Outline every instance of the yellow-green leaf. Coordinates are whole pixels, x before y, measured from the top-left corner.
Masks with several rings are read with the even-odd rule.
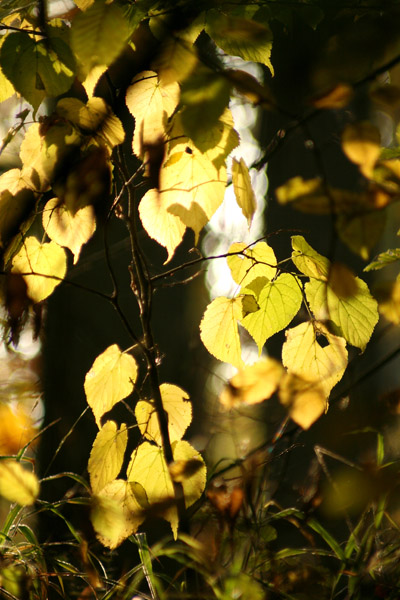
[[[339,297],[332,289],[330,285],[317,280],[312,280],[306,284],[305,289],[309,305],[317,320],[331,320],[339,329],[340,334],[352,345],[364,350],[371,336],[379,317],[376,300],[371,296],[367,284],[359,278],[354,278],[358,290],[353,295],[346,297]]]
[[[218,168],[225,166],[227,157],[239,144],[239,138],[238,134],[234,128],[234,123],[231,111],[227,108],[220,117],[215,125],[201,129],[193,140],[197,148]],[[176,121],[178,125],[172,130],[171,135],[179,134],[179,115]],[[179,137],[175,142],[171,140],[170,145],[171,149],[179,140]]]
[[[6,100],[16,93],[16,91],[14,87],[4,74],[1,68],[0,69],[0,102],[2,102]]]
[[[140,525],[144,520],[145,516],[141,507],[136,498],[131,485],[126,481],[121,479],[117,479],[108,483],[97,495],[93,496],[92,500],[90,516],[93,527],[100,542],[105,546],[111,549],[118,547],[126,538],[135,533]]]
[[[241,347],[238,326],[238,322],[243,316],[243,301],[241,297],[231,299],[223,297],[219,297],[209,304],[203,316],[200,326],[200,336],[207,350],[214,356],[220,360],[231,364],[239,368],[243,366],[243,361],[241,355]]]
[[[26,132],[20,148],[20,158],[23,164],[22,176],[24,176],[26,169],[31,169],[37,173],[39,186],[36,186],[37,191],[44,192],[49,189],[49,181],[46,173],[43,167],[42,160],[42,152],[44,141],[40,133],[41,123],[33,123]]]
[[[180,92],[178,82],[165,83],[159,80],[156,72],[152,71],[143,71],[134,77],[126,93],[126,103],[129,110],[135,119],[135,130],[132,144],[133,152],[138,156],[143,157],[143,145],[156,143],[159,139],[164,137],[167,124],[167,120],[173,113],[178,103]]]
[[[115,344],[110,346],[96,358],[91,368],[86,375],[84,386],[88,404],[92,408],[98,427],[101,428],[101,418],[106,412],[110,411],[115,404],[126,397],[132,392],[137,376],[137,365],[135,360],[131,355],[120,351],[122,350]]]
[[[233,280],[244,288],[254,280],[261,277],[271,280],[276,274],[276,258],[273,249],[265,242],[260,242],[249,248],[245,243],[233,243],[228,250],[227,262],[230,269]]]
[[[107,69],[107,65],[95,65],[90,71],[82,82],[82,85],[84,88],[88,97],[89,98],[93,97],[95,90],[96,86],[100,79]]]
[[[282,348],[282,360],[289,372],[299,376],[307,381],[317,383],[327,397],[333,387],[342,377],[348,362],[345,338],[332,335],[322,323],[306,322],[286,331],[286,340]],[[324,347],[319,344],[319,340],[324,341]]]
[[[264,280],[261,290],[256,297],[259,306],[259,310],[248,314],[241,320],[241,324],[246,328],[257,344],[260,354],[267,339],[279,331],[285,328],[292,320],[299,310],[302,302],[302,296],[300,284],[296,278],[289,274],[283,273],[275,281],[271,281]],[[261,280],[253,280],[245,289],[251,290],[253,284],[258,284]]]
[[[157,189],[151,189],[146,192],[139,205],[139,213],[142,224],[144,228],[150,237],[155,240],[167,250],[168,256],[165,262],[169,262],[172,258],[176,249],[182,241],[186,227],[180,218],[170,213],[168,210],[167,198],[159,193]]]
[[[168,418],[168,430],[171,443],[182,439],[183,436],[192,419],[192,407],[187,393],[177,386],[165,383],[160,385],[160,390],[164,411],[166,411]],[[147,438],[161,445],[161,434],[159,428],[157,415],[153,401],[139,401],[136,406],[135,411],[135,416],[141,433]]]
[[[41,244],[34,236],[26,237],[20,251],[12,258],[12,272],[22,273],[27,285],[27,292],[29,296],[35,303],[40,302],[48,297],[60,283],[65,276],[67,267],[67,263],[65,251],[57,244],[53,241]]]
[[[74,256],[74,265],[78,260],[82,247],[94,234],[96,227],[96,221],[93,206],[89,205],[79,209],[74,214],[68,210],[66,206],[60,202],[56,197],[47,202],[44,208],[42,216],[43,227],[51,240],[62,246],[69,248]]]
[[[126,424],[122,423],[119,429],[114,421],[110,420],[99,430],[92,447],[88,464],[88,469],[91,487],[94,494],[99,493],[106,485],[117,477],[121,469],[128,440],[127,428]]]
[[[23,506],[33,505],[39,493],[39,482],[35,474],[25,469],[20,463],[15,460],[0,460],[0,496],[11,502],[15,502]]]
[[[328,404],[325,392],[318,382],[308,380],[292,373],[286,373],[281,381],[279,391],[279,398],[281,403],[288,411],[290,418],[304,429],[307,429],[326,411]]]
[[[86,11],[79,14],[74,18],[71,29],[71,46],[80,64],[82,74],[84,79],[96,65],[111,65],[122,51],[126,44],[130,33],[128,24],[124,16],[122,8],[116,2],[110,3],[105,0],[96,0]]]
[[[128,482],[138,482],[145,490],[151,508],[151,504],[160,504],[160,513],[163,518],[170,522],[173,533],[176,539],[178,526],[178,515],[174,500],[174,491],[168,467],[164,459],[162,448],[144,441],[133,453],[127,470]],[[186,508],[190,506],[202,495],[206,481],[206,468],[203,460],[199,453],[187,442],[182,440],[175,442],[172,446],[174,461],[195,461],[202,464],[201,468],[197,468],[192,475],[184,479],[182,483],[184,492]],[[165,502],[165,507],[161,506]]]
[[[291,257],[293,262],[302,273],[308,276],[319,280],[326,281],[329,275],[330,261],[325,257],[316,252],[306,241],[303,236],[297,235],[291,237],[293,251]]]
[[[393,282],[383,282],[378,285],[374,291],[375,295],[378,300],[378,308],[380,313],[390,322],[396,325],[400,325],[400,280],[398,279]]]
[[[246,366],[230,379],[228,384],[223,390],[219,399],[221,404],[229,408],[242,404],[256,404],[270,398],[277,388],[284,372],[282,365],[274,359],[268,357],[257,362],[250,366]]]
[[[247,220],[250,227],[256,208],[256,199],[252,187],[248,168],[242,157],[239,162],[233,158],[232,167],[232,180],[237,203],[242,210],[243,214]]]
[[[350,249],[364,260],[368,260],[371,251],[380,240],[385,228],[386,222],[386,211],[375,210],[353,215],[339,214],[336,223],[336,229],[340,238]]]
[[[4,248],[15,234],[17,233],[19,228],[33,209],[35,202],[35,195],[33,191],[27,184],[26,180],[22,177],[22,173],[20,169],[11,169],[0,175],[0,246]]]

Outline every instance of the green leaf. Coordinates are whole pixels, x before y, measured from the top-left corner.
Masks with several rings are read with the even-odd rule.
[[[123,422],[118,430],[117,424],[110,420],[99,430],[92,447],[88,464],[88,469],[91,487],[94,494],[98,493],[104,488],[106,484],[114,480],[118,475],[122,466],[128,439],[127,426]]]
[[[101,428],[101,418],[106,412],[110,411],[115,404],[130,394],[133,390],[137,375],[137,365],[135,359],[129,354],[122,352],[116,344],[115,344],[110,346],[101,354],[96,358],[91,368],[86,375],[84,386],[88,404],[92,408],[98,427]]]
[[[35,474],[23,468],[22,464],[14,460],[0,460],[0,495],[10,502],[15,502],[23,506],[33,505],[39,493],[39,482]]]
[[[330,261],[326,258],[314,250],[306,241],[303,236],[297,235],[291,237],[293,251],[291,257],[293,262],[302,273],[308,276],[320,280],[325,281],[329,278]]]
[[[96,0],[96,2],[85,11],[76,16],[71,27],[71,46],[80,64],[82,73],[85,77],[96,65],[111,65],[125,47],[130,33],[128,24],[121,8],[116,2],[109,3],[104,0]]]
[[[270,60],[273,36],[269,26],[265,23],[263,24],[251,19],[238,16],[226,15],[217,10],[211,10],[207,14],[206,32],[224,52],[231,55],[238,56],[245,60],[262,63],[268,67],[273,75],[274,71]]]
[[[276,280],[270,282],[261,278],[247,285],[247,290],[256,290],[256,298],[260,307],[258,311],[252,312],[239,321],[246,328],[257,344],[260,354],[265,343],[271,336],[285,328],[292,320],[299,310],[302,302],[302,294],[300,285],[297,279],[291,275],[284,273],[279,276]],[[257,290],[259,283],[261,290]]]
[[[312,280],[305,285],[305,292],[311,309],[317,320],[330,320],[338,327],[340,334],[352,345],[364,350],[371,336],[379,317],[376,300],[371,296],[367,284],[359,278],[355,278],[357,292],[347,297],[339,297],[326,282]]]
[[[377,255],[371,263],[364,268],[364,271],[378,270],[396,261],[400,260],[400,248],[396,248],[394,249],[390,249]]]
[[[66,92],[72,84],[75,74],[75,67],[73,57],[67,45],[61,38],[51,38],[51,44],[46,45],[43,41],[36,41],[24,32],[9,34],[0,49],[0,61],[3,72],[16,89],[36,110],[44,98],[48,96],[57,96]]]

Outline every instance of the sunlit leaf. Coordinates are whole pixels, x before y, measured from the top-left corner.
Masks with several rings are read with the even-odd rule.
[[[233,158],[232,167],[232,180],[237,203],[242,210],[243,214],[247,220],[250,227],[257,206],[254,192],[252,187],[248,168],[242,157],[239,162]]]
[[[11,502],[15,502],[23,506],[33,505],[39,493],[39,482],[35,474],[23,467],[22,464],[14,460],[0,460],[0,496]]]
[[[353,91],[352,87],[347,84],[342,83],[338,83],[337,85],[324,94],[312,99],[312,103],[316,108],[321,109],[335,109],[335,110],[343,108],[347,106],[351,100],[353,96]]]
[[[166,196],[161,194],[155,189],[150,189],[142,198],[139,205],[139,214],[144,228],[150,237],[166,248],[168,255],[167,262],[173,257],[175,250],[181,242],[185,233],[186,227],[179,217],[172,214],[168,211],[168,204]]]
[[[328,405],[325,391],[318,381],[308,380],[292,373],[287,373],[282,379],[280,384],[279,393],[280,401],[288,411],[290,417],[299,425],[304,429],[308,429],[326,410]]]
[[[400,260],[400,248],[396,248],[394,249],[389,249],[386,251],[381,253],[377,256],[374,259],[371,263],[364,268],[364,271],[378,270],[396,261]]]
[[[91,368],[86,375],[84,386],[88,404],[92,408],[98,427],[101,428],[101,418],[106,412],[110,411],[115,404],[127,396],[132,392],[137,376],[137,365],[135,359],[129,354],[122,352],[116,344],[115,344],[110,346],[96,358]]]
[[[377,285],[374,291],[378,301],[378,310],[388,321],[396,325],[400,325],[400,280],[398,279],[393,282],[382,282]]]
[[[386,220],[386,216],[385,211],[369,211],[359,215],[339,215],[336,224],[336,228],[339,236],[342,240],[350,249],[364,260],[368,259],[370,255],[370,251],[374,248],[381,238],[385,228]]]
[[[0,175],[0,244],[3,248],[17,232],[24,220],[27,219],[35,204],[35,195],[23,177],[20,169],[11,169]]]
[[[322,323],[306,322],[286,331],[286,340],[282,348],[282,360],[289,372],[297,375],[308,381],[317,383],[327,397],[333,387],[342,377],[348,362],[345,338],[332,335]],[[323,347],[318,341],[324,341]],[[320,284],[315,279],[313,283]]]
[[[124,141],[125,135],[124,129],[120,120],[102,98],[93,97],[85,104],[76,98],[64,98],[59,101],[57,105],[57,113],[61,116],[80,128],[86,133],[92,133],[95,138],[107,146],[112,150],[113,147],[120,144]]]
[[[71,46],[79,62],[83,77],[87,76],[96,65],[111,65],[122,51],[129,36],[129,26],[124,16],[122,8],[115,2],[109,3],[104,0],[96,0],[86,11],[79,14],[74,18],[71,29]]]
[[[129,110],[135,119],[135,130],[132,145],[133,150],[136,155],[142,157],[143,155],[143,145],[156,143],[159,138],[164,138],[167,124],[167,120],[173,113],[178,103],[179,99],[180,91],[178,83],[174,81],[167,83],[160,81],[157,75],[154,71],[144,71],[135,76],[127,90],[126,95],[126,103]]]
[[[34,236],[26,237],[20,251],[12,258],[12,271],[18,273],[22,274],[27,285],[27,292],[29,296],[35,303],[40,302],[48,297],[60,283],[65,276],[67,267],[67,263],[65,251],[57,244],[52,241],[48,243],[40,243]]]
[[[78,261],[82,246],[91,238],[95,231],[96,227],[96,222],[94,210],[91,205],[85,206],[77,210],[75,214],[71,213],[56,197],[47,202],[43,210],[42,217],[43,226],[49,238],[61,246],[69,248],[74,256],[74,265]]]
[[[301,176],[297,176],[290,179],[284,184],[279,187],[275,190],[276,197],[279,203],[283,204],[296,203],[295,206],[307,212],[315,212],[318,214],[324,214],[332,210],[323,188],[321,179],[317,177],[312,179],[305,180]]]
[[[82,82],[82,86],[83,86],[89,99],[94,96],[95,89],[101,77],[107,69],[107,65],[95,65],[90,71]]]
[[[2,102],[6,100],[16,93],[16,91],[14,87],[4,74],[1,68],[0,69],[0,102]]]
[[[378,129],[368,121],[345,125],[346,126],[342,134],[342,147],[344,152],[350,160],[358,165],[362,174],[368,178],[372,176],[374,166],[380,154],[380,134]]]
[[[152,64],[152,68],[158,72],[160,79],[166,85],[176,82],[180,83],[186,79],[194,70],[198,64],[198,60],[196,47],[190,42],[180,36],[176,35],[175,36],[166,38],[161,46],[158,54]]]
[[[32,169],[37,173],[39,186],[38,187],[38,191],[43,192],[47,191],[49,187],[49,182],[46,171],[43,167],[42,158],[42,151],[44,143],[43,137],[40,134],[40,123],[33,123],[27,130],[26,132],[20,148],[20,158],[23,164],[22,176],[28,168]]]
[[[205,346],[210,353],[221,361],[227,362],[239,368],[243,365],[241,354],[241,347],[238,328],[238,322],[243,316],[243,298],[239,297],[231,299],[223,297],[219,297],[209,304],[203,316],[200,326],[200,336]]]
[[[230,379],[227,386],[224,387],[219,399],[221,404],[229,408],[242,404],[254,404],[259,403],[271,397],[278,387],[281,378],[284,372],[282,365],[274,359],[268,357],[257,362],[250,366],[246,366]]]
[[[182,439],[183,436],[192,419],[192,407],[187,393],[177,386],[165,383],[160,385],[160,391],[164,410],[167,414],[169,435],[171,443]],[[161,437],[156,410],[153,401],[139,401],[136,406],[135,411],[135,416],[141,433],[147,438],[161,445]]]
[[[127,469],[128,481],[140,483],[145,490],[150,505],[165,502],[167,506],[159,509],[162,517],[170,522],[174,536],[176,539],[178,526],[178,515],[174,500],[174,490],[169,471],[164,459],[162,449],[145,441],[134,451]],[[202,495],[206,481],[206,468],[200,455],[187,441],[176,441],[172,446],[174,461],[198,461],[202,463],[202,468],[198,468],[190,477],[184,479],[182,483],[184,492],[186,508],[190,506]]]
[[[10,455],[15,454],[29,442],[33,439],[37,431],[34,426],[34,422],[30,415],[19,405],[16,408],[6,403],[0,402],[0,455]]]
[[[249,248],[245,243],[235,243],[231,245],[228,251],[229,255],[226,260],[231,271],[232,279],[241,286],[245,287],[252,281],[257,278],[263,277],[271,280],[276,274],[276,258],[273,249],[265,242],[260,242]]]
[[[255,280],[246,286],[246,290],[250,290],[254,284],[262,286],[260,292],[256,294],[256,298],[259,305],[259,310],[251,313],[240,320],[241,324],[246,328],[257,344],[260,354],[267,339],[279,331],[287,327],[299,310],[303,299],[300,285],[297,279],[286,273],[282,273],[278,278],[273,281],[265,281]]]
[[[316,280],[312,280],[305,285],[306,296],[311,309],[317,320],[330,320],[339,328],[340,334],[352,345],[364,350],[371,336],[378,319],[377,301],[370,294],[367,284],[359,278],[355,278],[357,288],[355,294],[347,297],[338,297],[330,286],[323,282]]]
[[[327,280],[329,274],[330,262],[327,258],[321,255],[312,248],[306,241],[303,236],[296,235],[291,237],[293,251],[291,257],[293,262],[302,273],[310,277],[325,281]]]
[[[105,546],[111,549],[118,547],[126,538],[135,533],[145,517],[142,509],[136,498],[131,485],[126,481],[121,479],[117,479],[108,483],[97,495],[93,496],[92,500],[90,516],[93,527],[100,542]]]
[[[94,494],[99,493],[106,485],[117,477],[121,469],[128,440],[127,427],[123,422],[118,430],[117,425],[114,421],[110,420],[99,430],[92,447],[88,464],[88,469],[91,487]]]
[[[207,18],[206,31],[219,47],[228,54],[241,57],[245,60],[262,63],[268,67],[273,75],[274,72],[270,59],[273,36],[271,31],[266,23],[260,23],[250,19],[233,16],[229,16],[217,10],[212,10],[207,12]]]

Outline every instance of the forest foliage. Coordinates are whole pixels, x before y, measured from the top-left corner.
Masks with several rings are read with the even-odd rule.
[[[137,235],[143,230],[165,250],[165,266],[173,259],[189,229],[193,246],[198,247],[202,232],[223,201],[227,186],[232,184],[238,205],[250,227],[257,207],[250,176],[251,168],[266,169],[273,146],[269,145],[256,165],[246,164],[246,157],[230,158],[240,141],[229,105],[235,98],[259,107],[267,114],[282,114],[293,119],[287,132],[304,126],[323,111],[348,111],[361,85],[367,91],[368,101],[394,115],[400,104],[400,89],[378,78],[398,62],[400,11],[389,3],[382,11],[365,2],[341,8],[328,2],[212,2],[136,0],[76,0],[72,9],[53,18],[46,1],[8,0],[0,5],[0,103],[17,93],[26,103],[2,143],[2,152],[18,132],[24,132],[19,152],[20,167],[5,170],[0,177],[0,231],[5,340],[14,346],[30,315],[61,285],[68,285],[68,275],[79,262],[81,251],[100,226],[106,231],[111,221],[120,220],[129,231],[131,292],[140,313],[141,330],[136,331],[126,322],[133,344],[123,349],[114,343],[93,359],[83,386],[98,431],[88,461],[90,518],[100,543],[113,550],[140,528],[150,510],[169,521],[175,539],[188,509],[203,497],[207,479],[206,465],[200,453],[183,437],[193,418],[189,395],[177,385],[159,380],[157,349],[152,330],[153,276],[162,278],[169,268],[157,264],[157,273],[151,272]],[[346,373],[350,348],[365,351],[380,317],[398,327],[400,320],[400,278],[393,277],[374,291],[350,266],[336,260],[334,243],[330,256],[323,256],[307,242],[307,234],[287,232],[293,251],[283,260],[278,260],[267,235],[251,244],[236,239],[224,257],[236,286],[232,296],[215,298],[207,305],[197,333],[210,355],[238,370],[224,388],[219,401],[227,408],[263,403],[276,394],[290,418],[303,429],[308,429],[328,410],[331,391]],[[363,261],[364,273],[399,265],[400,248],[388,248],[374,257],[374,249],[384,233],[386,213],[400,199],[400,128],[389,148],[382,148],[379,129],[369,120],[350,120],[339,132],[338,146],[356,173],[351,189],[333,186],[322,173],[306,179],[301,172],[278,187],[273,201],[311,215],[329,215],[336,236]],[[274,26],[289,34],[296,18],[311,32],[337,22],[339,32],[326,47],[314,72],[306,105],[297,115],[288,114],[274,96]],[[30,443],[21,448],[3,447],[0,465],[0,494],[11,502],[30,507],[40,498],[40,479],[24,456]],[[138,391],[147,380],[150,392],[131,405],[142,440],[127,459],[129,424],[115,422],[108,414],[115,405]],[[258,63],[264,68],[264,80],[259,80],[244,70],[228,66],[227,55]],[[281,362],[263,354],[268,339],[284,330]],[[247,332],[257,348],[259,359],[252,365],[243,360],[243,331]],[[111,268],[112,293],[99,291],[125,320]],[[384,28],[386,34],[378,49],[363,51],[372,38],[376,40]],[[362,33],[357,40],[346,36],[351,27]],[[136,168],[124,157],[127,147],[136,160]],[[284,143],[284,134],[277,130],[273,144]]]

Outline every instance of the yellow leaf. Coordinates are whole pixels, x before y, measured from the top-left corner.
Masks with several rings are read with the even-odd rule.
[[[43,226],[49,238],[59,245],[69,248],[74,256],[74,265],[78,261],[82,246],[91,238],[95,231],[96,227],[96,222],[94,210],[91,204],[77,210],[74,214],[67,209],[67,207],[56,198],[51,198],[44,207],[42,218]]]
[[[243,159],[241,157],[240,162],[233,158],[232,167],[232,180],[237,203],[242,210],[243,214],[247,220],[250,227],[256,208],[256,199],[252,187],[248,168]]]
[[[319,384],[314,381],[310,381],[292,373],[287,373],[282,379],[280,384],[279,393],[280,402],[287,408],[290,418],[304,429],[308,429],[326,410],[328,405],[325,392]]]
[[[227,262],[230,269],[233,280],[244,288],[254,280],[260,277],[271,279],[276,275],[276,258],[273,250],[266,242],[260,242],[249,248],[243,243],[235,243],[230,246],[228,253]],[[232,254],[240,252],[242,254]]]
[[[126,93],[126,103],[129,110],[135,119],[135,130],[132,145],[133,152],[138,156],[142,157],[144,153],[143,149],[143,145],[156,143],[159,139],[164,137],[168,118],[172,115],[179,101],[180,90],[177,82],[173,82],[166,84],[159,80],[157,74],[153,71],[144,71],[135,76]]]
[[[6,100],[12,96],[16,93],[16,91],[14,87],[4,74],[0,67],[0,103]]]
[[[390,322],[396,325],[400,325],[400,280],[398,279],[393,282],[383,282],[377,286],[375,293],[378,300],[378,308],[380,313]]]
[[[219,399],[222,405],[231,408],[241,403],[250,404],[254,404],[259,403],[271,397],[278,387],[281,378],[284,372],[282,365],[274,359],[270,358],[265,358],[250,366],[246,366],[230,379],[228,384],[223,390]]]
[[[355,278],[356,292],[349,297],[340,297],[333,291],[332,287],[324,282],[312,280],[305,285],[305,292],[311,309],[317,320],[331,320],[339,329],[340,334],[352,345],[364,350],[371,336],[379,317],[376,300],[371,296],[367,284],[359,278]]]
[[[201,128],[193,141],[198,149],[218,168],[225,166],[227,157],[239,144],[239,137],[234,127],[234,123],[232,113],[227,107],[215,125]],[[170,144],[170,152],[173,153],[175,145],[182,150],[180,137],[184,135],[183,128],[181,122],[180,115],[177,115],[174,122],[174,126],[170,134],[171,139]]]
[[[156,59],[153,62],[153,67],[159,74],[160,80],[166,85],[177,82],[181,83],[193,72],[198,63],[196,48],[193,43],[175,35],[174,37],[168,37],[162,45]]]
[[[330,268],[330,261],[326,258],[314,250],[306,241],[303,236],[297,235],[291,238],[293,250],[291,258],[296,267],[304,274],[308,276],[319,280],[326,281],[328,277]]]
[[[285,328],[289,324],[300,309],[303,298],[300,285],[297,279],[288,273],[283,273],[272,281],[261,278],[254,280],[246,286],[246,290],[257,289],[256,293],[256,297],[259,307],[258,311],[252,312],[245,316],[240,321],[254,339],[258,347],[260,355],[265,342],[268,338]],[[262,289],[258,292],[258,287]]]
[[[183,436],[192,419],[192,409],[188,394],[177,386],[170,384],[161,384],[160,391],[163,405],[168,417],[168,430],[171,443],[182,439]],[[147,438],[161,445],[161,437],[156,410],[152,401],[139,401],[136,406],[135,411],[135,416],[141,433]]]
[[[130,355],[121,351],[118,346],[115,344],[110,346],[101,354],[97,357],[88,373],[86,374],[84,386],[88,404],[92,408],[98,427],[101,428],[101,418],[106,412],[110,411],[115,404],[129,395],[133,390],[137,375],[137,365],[135,359]]]
[[[127,473],[129,482],[136,482],[142,485],[146,493],[151,508],[152,504],[164,503],[169,506],[161,507],[160,512],[162,517],[170,522],[174,536],[176,539],[178,526],[178,516],[176,507],[174,503],[174,492],[170,474],[164,459],[162,449],[148,442],[144,442],[133,452],[131,460],[128,466]],[[172,446],[174,462],[187,461],[195,461],[201,463],[201,468],[197,468],[191,476],[183,479],[183,487],[186,507],[191,506],[201,495],[205,487],[206,479],[206,468],[203,460],[199,453],[187,442],[182,440],[175,442]]]
[[[336,228],[339,236],[342,240],[350,249],[364,260],[369,260],[370,252],[379,241],[384,231],[386,222],[386,212],[381,210],[374,210],[376,211],[363,212],[353,215],[339,214],[336,223]]]
[[[114,549],[122,543],[126,538],[135,533],[145,517],[143,511],[134,494],[131,485],[126,481],[121,479],[117,479],[108,483],[97,495],[93,496],[92,500],[90,516],[92,524],[96,532],[97,537],[102,544],[110,549]]]
[[[26,132],[20,148],[20,158],[23,164],[22,176],[27,169],[32,169],[37,173],[39,185],[37,191],[44,192],[49,189],[49,180],[42,163],[42,151],[44,142],[42,137],[40,134],[40,123],[33,123]]]
[[[347,125],[342,134],[342,147],[344,152],[350,160],[358,165],[362,174],[368,178],[372,177],[373,169],[376,162],[379,157],[381,149],[380,146],[380,134],[378,129],[369,122],[366,121]]]
[[[352,87],[347,84],[339,83],[324,94],[314,98],[311,101],[314,106],[319,109],[339,109],[343,108],[348,105],[353,96],[353,91]]]
[[[27,285],[27,292],[29,296],[35,303],[40,302],[50,296],[54,290],[65,276],[67,267],[67,262],[65,252],[59,245],[52,241],[48,243],[41,244],[34,236],[26,237],[20,251],[12,258],[12,272],[21,273]]]
[[[207,350],[214,356],[220,360],[231,364],[239,368],[243,366],[243,361],[241,357],[241,347],[238,328],[238,322],[243,316],[242,297],[231,299],[223,297],[219,297],[209,304],[203,316],[200,326],[200,336]]]
[[[86,104],[75,98],[64,98],[59,101],[57,105],[57,113],[86,132],[92,133],[96,140],[107,147],[111,150],[117,145],[121,144],[124,140],[125,134],[123,126],[119,118],[114,114],[109,106],[102,98],[96,97],[91,97]]]
[[[168,212],[166,199],[165,195],[160,195],[157,189],[151,189],[146,192],[139,205],[139,213],[142,224],[150,237],[166,248],[168,255],[167,259],[164,264],[171,260],[177,247],[182,241],[186,228],[180,218]]]
[[[306,322],[286,331],[286,340],[282,348],[282,360],[289,372],[295,374],[309,382],[317,383],[327,398],[333,386],[342,378],[348,362],[345,338],[332,335],[322,323]],[[323,341],[328,344],[322,347],[318,341]]]
[[[91,487],[94,494],[99,493],[106,485],[117,477],[121,469],[128,440],[127,427],[123,422],[118,430],[117,424],[110,420],[105,423],[98,433],[93,444],[88,464],[88,469]]]
[[[22,506],[32,505],[35,501],[39,493],[39,482],[35,474],[26,470],[18,461],[6,459],[0,461],[0,496],[11,502],[15,502]]]
[[[2,402],[0,404],[0,455],[6,455],[15,454],[28,443],[33,439],[37,431],[34,426],[33,420],[19,404],[16,409]]]
[[[22,173],[20,169],[11,169],[0,175],[0,246],[5,247],[10,241],[13,236],[17,233],[19,228],[28,217],[35,204],[35,194],[23,178]]]
[[[93,97],[95,88],[101,77],[107,69],[107,65],[95,65],[87,75],[85,79],[82,81],[82,85],[84,88],[88,97],[89,98]]]

